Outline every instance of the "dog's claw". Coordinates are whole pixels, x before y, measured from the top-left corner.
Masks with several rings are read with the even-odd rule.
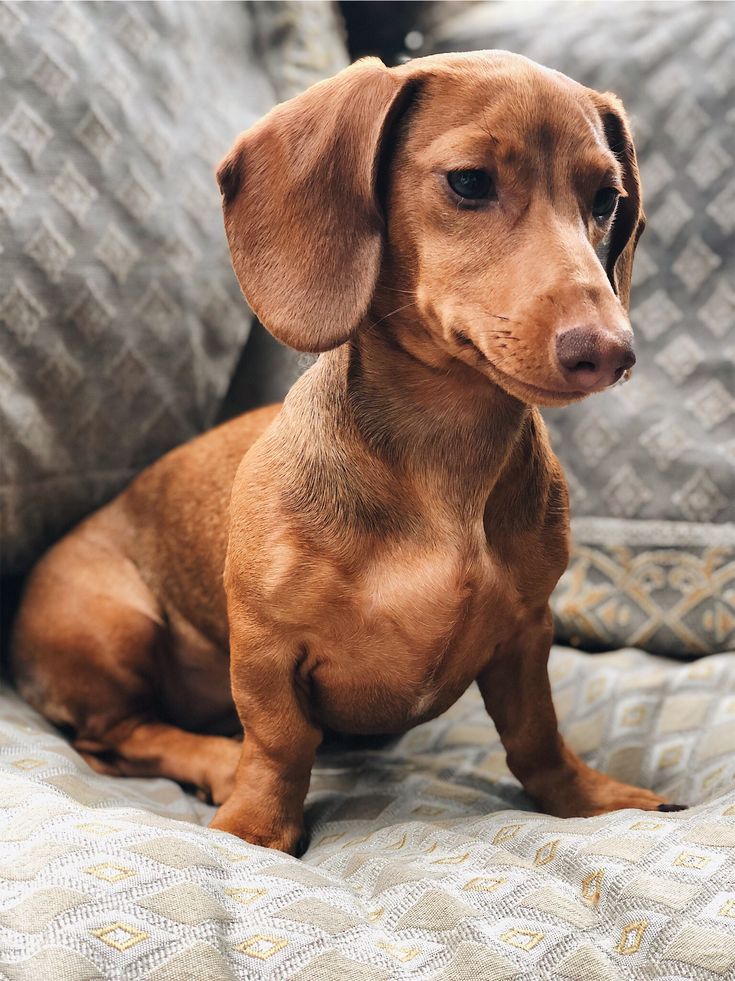
[[[671,804],[663,803],[658,806],[657,810],[660,812],[675,812],[682,811],[688,809],[688,805],[676,804]]]

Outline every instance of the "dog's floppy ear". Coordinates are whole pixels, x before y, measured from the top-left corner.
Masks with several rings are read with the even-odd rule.
[[[640,180],[635,150],[628,123],[622,104],[616,96],[607,93],[600,97],[598,107],[608,144],[623,167],[623,184],[627,197],[620,197],[610,234],[606,263],[606,273],[623,307],[629,309],[630,292],[634,253],[639,239],[645,227],[645,217],[642,205]]]
[[[225,224],[234,269],[246,298],[259,318],[277,339],[298,350],[316,352],[333,348],[347,340],[361,322],[373,296],[381,260],[384,225],[377,180],[390,126],[409,96],[410,72],[386,68],[377,58],[362,61],[273,109],[266,117],[242,135],[218,169],[217,177],[222,194]]]

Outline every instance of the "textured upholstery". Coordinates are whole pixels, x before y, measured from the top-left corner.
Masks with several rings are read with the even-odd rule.
[[[0,3],[0,375],[3,391],[0,419],[3,441],[0,487],[3,545],[1,570],[21,572],[66,528],[122,487],[141,467],[213,423],[248,331],[250,316],[230,266],[214,169],[237,135],[276,102],[341,67],[346,56],[333,9],[323,3],[192,3],[28,4]]]
[[[735,951],[735,657],[723,654],[684,666],[630,650],[594,658],[558,649],[550,662],[556,704],[570,744],[607,771],[697,805],[682,813],[626,811],[587,820],[557,820],[535,812],[505,767],[501,746],[474,688],[444,716],[383,747],[334,746],[321,752],[307,803],[313,842],[303,861],[242,843],[232,836],[202,828],[212,811],[166,780],[137,780],[95,776],[61,738],[12,695],[0,696],[0,977],[12,981],[114,979],[137,981],[217,981],[273,978],[306,981],[500,981],[504,979],[598,981],[659,978],[713,981],[734,976]]]

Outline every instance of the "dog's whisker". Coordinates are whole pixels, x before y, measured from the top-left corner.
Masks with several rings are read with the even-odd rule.
[[[375,328],[385,320],[390,317],[410,307],[415,305],[417,301],[415,300],[398,307],[386,314],[377,321],[376,321],[370,325]]]

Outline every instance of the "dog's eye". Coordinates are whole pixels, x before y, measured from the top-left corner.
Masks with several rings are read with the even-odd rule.
[[[606,187],[599,190],[595,196],[592,208],[592,213],[595,218],[600,219],[608,217],[614,210],[620,193],[614,188],[610,187]]]
[[[491,194],[493,185],[490,175],[483,170],[475,169],[450,171],[447,175],[447,180],[450,187],[459,197],[471,200],[487,199]]]

